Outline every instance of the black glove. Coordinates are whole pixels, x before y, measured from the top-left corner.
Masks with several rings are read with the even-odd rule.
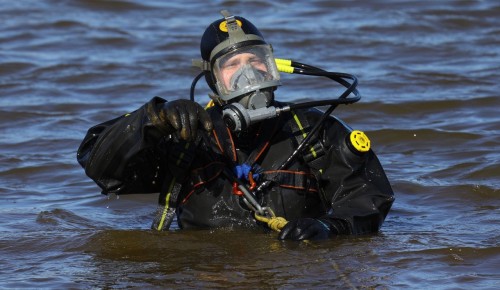
[[[278,239],[283,240],[287,239],[292,240],[298,241],[303,240],[316,240],[325,239],[329,238],[333,234],[328,223],[322,220],[310,218],[301,218],[294,221],[288,222],[284,228],[280,232]]]
[[[174,132],[171,133],[177,133],[178,137],[187,141],[192,141],[196,139],[197,135],[198,127],[200,124],[205,130],[209,132],[212,130],[213,126],[211,119],[209,115],[202,106],[195,102],[183,99],[179,99],[161,104],[159,115],[161,120]]]

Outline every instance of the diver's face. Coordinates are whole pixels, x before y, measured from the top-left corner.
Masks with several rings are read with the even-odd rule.
[[[228,59],[221,67],[221,74],[223,83],[226,88],[231,88],[230,81],[235,72],[239,70],[242,66],[246,65],[250,65],[256,69],[263,72],[268,72],[267,68],[264,61],[259,57],[254,54],[245,52],[246,53],[237,54]]]

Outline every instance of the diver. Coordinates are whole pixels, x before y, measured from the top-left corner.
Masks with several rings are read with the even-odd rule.
[[[359,100],[355,77],[347,74],[327,72],[321,69],[296,62],[275,59],[271,45],[267,43],[259,30],[250,21],[222,10],[222,18],[210,24],[201,38],[201,59],[192,62],[202,70],[191,86],[191,98],[168,101],[156,96],[136,110],[90,128],[78,150],[77,157],[86,174],[96,182],[104,194],[116,194],[159,193],[158,207],[151,228],[165,232],[175,220],[180,229],[207,228],[258,228],[279,230],[278,238],[282,240],[318,240],[343,235],[378,233],[394,200],[392,188],[376,155],[370,148],[370,140],[363,132],[352,129],[331,114],[336,105],[352,103]],[[280,70],[325,77],[342,85],[347,89],[338,99],[300,104],[287,104],[275,100],[275,92],[280,85]],[[205,108],[194,101],[194,88],[197,80],[203,76],[211,89],[211,104]],[[330,105],[329,109],[323,112],[314,107]]]

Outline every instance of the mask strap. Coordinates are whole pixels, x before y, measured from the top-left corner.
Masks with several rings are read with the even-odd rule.
[[[226,21],[227,29],[229,35],[229,39],[231,44],[234,43],[239,42],[246,39],[246,36],[244,32],[238,24],[238,23],[235,17],[230,12],[226,10],[222,10],[221,13],[224,17]]]
[[[228,35],[229,33],[229,40],[230,44],[232,44],[243,41],[247,39],[246,35],[240,26],[241,22],[234,17],[230,12],[226,10],[222,10],[220,13],[224,16],[226,24]],[[211,71],[210,63],[201,59],[192,59],[192,66],[199,68],[203,71]],[[237,25],[239,21],[240,25]]]

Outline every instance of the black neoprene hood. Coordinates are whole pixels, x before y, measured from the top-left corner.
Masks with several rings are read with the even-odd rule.
[[[226,19],[222,18],[210,24],[205,31],[201,39],[200,47],[201,55],[202,59],[210,63],[210,56],[214,48],[221,43],[229,38],[229,33],[220,29],[221,24]],[[259,36],[263,41],[264,39],[260,31],[249,21],[242,17],[236,16],[235,15],[235,19],[241,23],[241,28],[245,34],[251,34]]]

